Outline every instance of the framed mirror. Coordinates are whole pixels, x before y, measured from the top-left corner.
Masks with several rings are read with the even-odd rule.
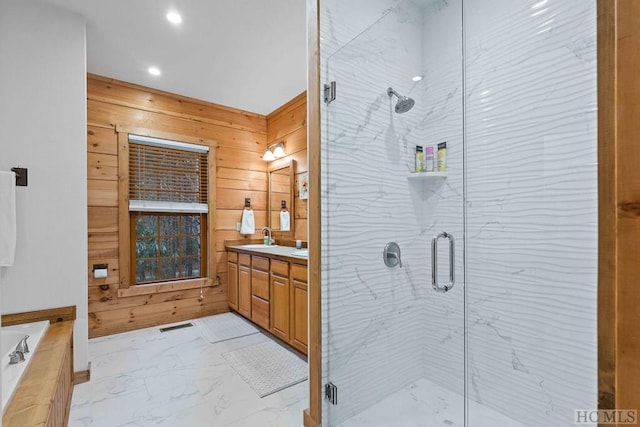
[[[287,163],[268,167],[268,222],[274,236],[286,237],[292,239],[294,235],[294,219],[295,191],[294,187],[295,183],[295,160],[292,160]]]

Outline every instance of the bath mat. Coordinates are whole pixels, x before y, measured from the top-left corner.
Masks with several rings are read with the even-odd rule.
[[[308,376],[308,367],[306,362],[291,351],[272,341],[262,343],[221,354],[233,368],[242,378],[261,398],[269,395],[306,380]]]
[[[243,318],[236,314],[230,312],[196,319],[193,322],[197,327],[205,339],[211,343],[215,343],[254,334],[260,332],[257,328]]]

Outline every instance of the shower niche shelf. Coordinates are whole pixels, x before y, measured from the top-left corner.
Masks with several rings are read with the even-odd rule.
[[[411,181],[420,181],[441,182],[445,180],[447,176],[446,172],[417,172],[413,173],[409,173],[406,178]]]

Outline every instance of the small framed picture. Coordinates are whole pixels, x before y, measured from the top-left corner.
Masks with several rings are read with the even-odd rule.
[[[308,199],[309,192],[308,194],[309,189],[308,187],[309,185],[308,172],[304,172],[304,173],[299,174],[298,178],[299,186],[299,196],[301,200],[305,200]]]

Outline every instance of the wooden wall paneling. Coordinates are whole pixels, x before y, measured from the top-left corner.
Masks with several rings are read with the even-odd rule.
[[[219,180],[225,179],[232,180],[248,181],[251,182],[260,183],[264,185],[265,192],[267,188],[266,171],[253,171],[240,169],[224,168],[217,165],[217,171],[216,175]],[[262,189],[260,188],[256,188],[257,190]]]
[[[599,205],[598,244],[599,248],[598,285],[598,368],[599,409],[615,409],[615,357],[616,315],[615,311],[616,301],[616,206],[615,181],[615,145],[615,114],[616,110],[615,93],[615,1],[599,0],[597,4],[598,12],[598,56],[597,60],[598,72],[598,191]]]
[[[236,189],[222,188],[218,188],[217,202],[217,208],[227,210],[242,210],[244,207],[244,201],[245,197],[251,198],[251,202],[253,209],[266,209],[267,203],[267,192],[263,191],[245,190],[239,191]]]
[[[91,259],[91,254],[89,254],[87,269],[88,284],[89,286],[104,285],[119,284],[119,262],[118,258],[108,258],[100,257],[97,259]],[[106,278],[100,278],[98,279],[94,278],[93,269],[94,264],[108,264],[108,274]]]
[[[201,256],[208,256],[208,277],[215,279],[219,270],[226,271],[226,265],[222,266],[218,265],[215,258],[216,252],[215,248],[216,242],[216,226],[217,222],[216,207],[218,194],[216,174],[216,165],[215,161],[216,155],[216,146],[212,142],[209,147],[208,158],[208,170],[209,184],[207,226],[207,244]]]
[[[117,156],[117,137],[114,129],[110,127],[105,128],[89,125],[87,131],[87,149],[88,153],[108,154],[109,155]]]
[[[307,106],[309,174],[309,198],[308,203],[309,217],[309,258],[308,263],[309,333],[308,352],[309,374],[309,408],[303,413],[303,422],[305,427],[317,427],[321,425],[322,419],[322,363],[321,348],[322,342],[321,325],[321,209],[320,186],[321,182],[320,155],[321,150],[320,131],[320,63],[319,50],[320,46],[319,35],[319,16],[320,4],[317,0],[307,13],[308,67],[308,99]]]
[[[298,183],[298,174],[308,171],[307,160],[307,94],[304,92],[295,98],[267,116],[267,130],[268,146],[277,142],[284,142],[287,156],[269,163],[269,168],[277,168],[285,165],[292,160],[296,161],[294,189],[295,200],[293,205],[294,225],[294,239],[307,240],[307,200],[299,200]]]
[[[123,132],[118,132],[118,156],[119,172],[118,189],[119,193],[118,214],[119,233],[118,248],[118,254],[120,269],[120,288],[126,288],[130,286],[130,268],[131,252],[130,238],[129,189],[129,149],[128,134]]]
[[[118,186],[116,181],[109,181],[93,179],[89,179],[87,184],[88,192],[87,198],[89,206],[99,206],[114,207],[118,206]]]
[[[94,100],[126,106],[139,109],[177,116],[194,121],[199,121],[218,125],[222,125],[249,131],[266,133],[266,124],[263,116],[256,114],[220,105],[213,104],[190,98],[122,82],[112,79],[90,74],[87,86],[88,98]],[[211,115],[211,111],[215,111],[215,115]]]
[[[88,256],[89,260],[96,261],[93,263],[102,263],[102,259],[110,259],[118,257],[118,241],[117,239],[105,241],[99,239],[103,236],[94,235],[90,235],[88,241]]]
[[[101,77],[88,75],[88,128],[87,132],[89,244],[88,265],[90,312],[90,338],[219,312],[227,311],[226,296],[227,265],[224,261],[224,239],[240,240],[246,238],[236,231],[235,224],[240,221],[243,206],[236,202],[250,196],[255,207],[257,232],[252,238],[259,237],[259,229],[266,224],[266,162],[260,160],[266,146],[266,117],[256,114],[191,99]],[[210,201],[220,201],[220,206],[212,207],[208,222],[210,247],[209,258],[209,275],[219,277],[204,287],[205,300],[199,301],[199,289],[179,289],[143,295],[122,292],[137,289],[126,285],[129,268],[129,245],[119,237],[121,227],[128,231],[128,188],[126,188],[128,155],[125,147],[128,143],[126,132],[196,143],[204,141],[210,146],[210,155],[216,161],[210,161]],[[91,269],[94,263],[109,263],[109,273],[107,279],[94,279]],[[114,172],[119,173],[119,180],[114,180]],[[120,142],[116,130],[122,135]],[[106,285],[103,291],[99,285]]]
[[[199,288],[181,290],[172,292],[165,292],[125,297],[118,297],[118,286],[111,286],[106,290],[101,289],[100,286],[89,286],[89,312],[102,312],[110,310],[136,307],[161,303],[191,299],[198,299],[200,292]],[[204,298],[214,295],[211,287],[203,287]]]
[[[306,127],[306,108],[307,96],[305,91],[267,116],[267,139],[271,142],[283,137],[295,129]]]
[[[197,298],[192,298],[146,305],[129,308],[109,310],[91,313],[89,317],[89,337],[97,337],[127,331],[211,315],[228,311],[226,296],[217,288],[206,288],[205,298],[201,301]]]
[[[87,152],[87,159],[88,164],[87,173],[88,179],[106,180],[113,181],[117,181],[118,177],[118,157],[110,154],[97,153]]]
[[[175,116],[118,105],[104,103],[88,99],[87,103],[88,109],[88,121],[93,124],[101,124],[131,130],[138,130],[132,133],[144,135],[148,132],[156,133],[161,132],[177,135],[182,135],[202,138],[208,140],[217,141],[219,148],[223,147],[256,153],[260,157],[265,148],[266,134],[259,132],[252,132],[225,126],[192,121]]]
[[[217,230],[222,230],[229,231],[236,230],[236,223],[240,222],[242,214],[242,209],[237,209],[235,210],[218,210],[217,215]],[[256,233],[252,236],[261,237],[260,229],[267,225],[267,215],[266,206],[261,210],[257,210],[254,208],[254,213]],[[242,238],[239,232],[235,232],[239,239]]]
[[[617,409],[640,409],[640,336],[639,332],[640,318],[640,288],[637,283],[640,276],[640,174],[637,169],[640,164],[640,145],[637,138],[637,123],[640,116],[640,2],[633,0],[616,0],[616,4],[615,59],[615,118],[616,122],[615,137],[615,162],[614,166],[616,185],[616,250],[617,257],[616,290],[616,371],[615,400]]]

